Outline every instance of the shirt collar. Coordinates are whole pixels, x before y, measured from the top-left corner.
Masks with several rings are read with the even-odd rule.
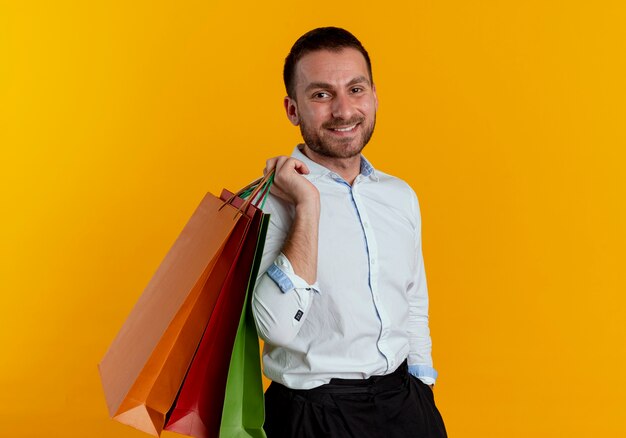
[[[304,146],[301,144],[295,147],[291,156],[305,163],[311,172],[306,176],[311,180],[330,174],[336,175],[331,170],[315,162],[306,156],[300,149]],[[363,177],[368,177],[374,181],[378,181],[378,177],[374,168],[368,160],[361,154],[360,173]]]

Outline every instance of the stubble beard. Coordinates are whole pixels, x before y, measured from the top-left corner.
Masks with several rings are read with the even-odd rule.
[[[305,143],[311,150],[320,155],[330,158],[351,158],[360,154],[371,138],[374,131],[376,119],[375,114],[372,121],[368,126],[363,126],[365,119],[364,117],[356,118],[346,121],[341,119],[337,119],[322,125],[322,129],[330,129],[337,127],[349,126],[360,122],[362,134],[360,139],[349,138],[341,139],[324,139],[313,129],[312,129],[302,120],[300,124],[300,131]],[[358,141],[357,147],[354,148],[346,147],[346,144]]]

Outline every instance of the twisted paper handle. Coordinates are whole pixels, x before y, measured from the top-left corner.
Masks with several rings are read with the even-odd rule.
[[[261,208],[262,210],[274,177],[274,170],[270,170],[265,176],[254,181],[234,194],[220,206],[220,210],[227,204],[231,204],[236,197],[240,197],[246,199],[245,201],[235,214],[235,218],[243,212],[245,212],[254,199],[261,193],[261,195],[253,205],[259,208],[259,204],[262,200]]]

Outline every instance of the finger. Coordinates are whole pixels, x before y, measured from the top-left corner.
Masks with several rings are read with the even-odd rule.
[[[304,174],[308,174],[311,172],[310,171],[307,165],[303,162],[299,160],[295,159],[294,158],[295,164],[295,170],[299,172],[297,173]]]
[[[278,157],[274,157],[267,160],[265,169],[263,171],[264,175],[274,170],[276,174],[277,173],[278,173],[277,163],[281,157],[279,155]]]
[[[277,164],[277,171],[287,171],[285,170],[293,171],[299,174],[308,173],[308,169],[304,163],[292,157],[279,157],[281,158]]]
[[[276,157],[272,158],[271,158],[266,161],[266,165],[265,170],[268,172],[274,169],[275,168],[276,158]]]
[[[275,173],[278,174],[282,173],[285,166],[289,161],[291,157],[284,156],[280,156],[276,158],[275,169]],[[289,168],[289,166],[286,167]]]

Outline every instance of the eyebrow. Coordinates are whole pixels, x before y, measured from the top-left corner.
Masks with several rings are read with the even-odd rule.
[[[324,89],[331,89],[335,87],[329,83],[321,82],[311,82],[305,89],[305,93],[313,89],[321,88]],[[370,87],[370,82],[368,78],[364,76],[359,76],[352,79],[346,86],[348,87],[356,84],[366,82]]]

